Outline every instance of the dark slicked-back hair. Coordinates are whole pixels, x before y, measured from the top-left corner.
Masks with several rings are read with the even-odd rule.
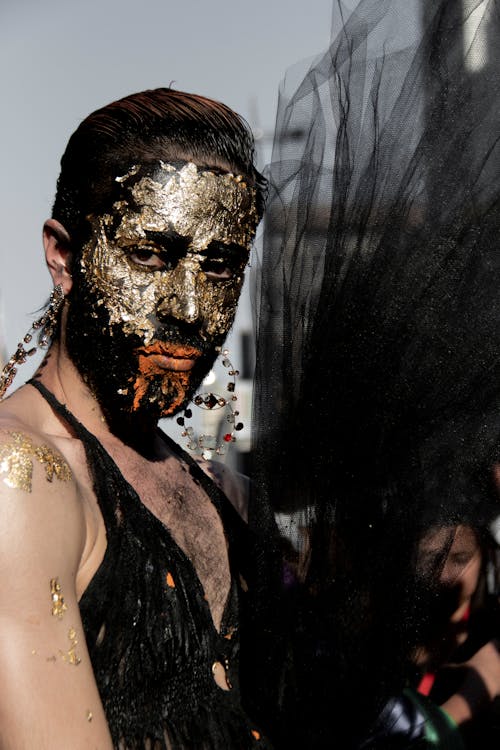
[[[90,114],[80,125],[71,137],[61,161],[61,168],[52,215],[65,226],[72,240],[73,249],[77,251],[88,236],[89,226],[85,216],[109,209],[116,185],[115,178],[124,173],[134,164],[145,164],[163,161],[191,161],[199,165],[242,174],[257,190],[257,209],[260,217],[263,211],[265,188],[265,180],[254,166],[254,141],[247,123],[227,106],[211,99],[166,88],[160,88],[133,94],[114,102]]]

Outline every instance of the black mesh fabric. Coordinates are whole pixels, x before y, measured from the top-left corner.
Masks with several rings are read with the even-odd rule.
[[[268,173],[270,188],[258,287],[258,329],[255,407],[255,493],[275,508],[284,532],[289,575],[290,633],[297,657],[289,680],[291,704],[310,733],[290,736],[289,746],[328,747],[356,747],[387,699],[400,691],[408,679],[410,658],[429,609],[441,568],[439,562],[426,576],[416,574],[419,543],[425,531],[436,526],[451,530],[440,551],[444,560],[459,522],[484,530],[499,512],[490,470],[499,453],[500,423],[500,3],[494,0],[364,0],[354,7],[335,2],[332,46],[305,69],[291,70],[280,93],[272,161]]]
[[[170,447],[188,463],[193,479],[203,487],[221,515],[227,538],[233,583],[219,633],[215,628],[202,586],[191,562],[175,542],[166,527],[145,507],[102,446],[39,381],[30,381],[83,443],[97,498],[106,528],[107,546],[103,561],[80,600],[80,608],[86,640],[96,680],[115,747],[121,750],[221,750],[225,748],[270,748],[259,727],[250,721],[241,704],[239,659],[246,646],[244,622],[246,611],[256,606],[252,593],[256,586],[254,567],[255,544],[247,527],[230,503],[194,461],[165,436]],[[232,690],[224,691],[215,684],[211,669],[216,660],[225,665]],[[251,685],[245,684],[250,701]]]

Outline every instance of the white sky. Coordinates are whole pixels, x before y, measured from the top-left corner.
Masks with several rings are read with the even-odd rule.
[[[44,303],[51,289],[41,250],[41,225],[50,212],[61,156],[70,135],[84,116],[98,107],[134,91],[166,85],[220,99],[248,119],[252,125],[269,131],[273,129],[278,85],[287,67],[326,48],[330,37],[331,0],[140,0],[0,0],[0,55],[2,114],[0,121],[0,213],[2,233],[0,260],[0,292],[4,334],[9,352],[29,327],[32,313]]]

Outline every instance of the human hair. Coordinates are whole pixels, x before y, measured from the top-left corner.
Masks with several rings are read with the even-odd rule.
[[[72,241],[72,249],[77,252],[88,237],[89,227],[86,217],[92,213],[100,213],[111,204],[116,186],[115,178],[135,164],[145,164],[160,161],[192,161],[199,166],[231,171],[243,175],[256,190],[258,216],[262,215],[264,205],[266,181],[254,166],[254,141],[248,124],[226,105],[211,99],[167,88],[159,88],[133,94],[102,107],[85,118],[70,138],[62,158],[52,216],[64,225]]]

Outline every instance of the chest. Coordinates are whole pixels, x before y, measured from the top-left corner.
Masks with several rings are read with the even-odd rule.
[[[182,713],[200,696],[213,695],[215,687],[213,666],[216,662],[231,672],[230,683],[236,678],[238,644],[233,635],[238,629],[239,594],[228,573],[226,588],[227,553],[224,536],[222,563],[215,569],[209,569],[204,556],[204,532],[197,541],[183,530],[180,536],[193,544],[194,559],[174,539],[171,531],[159,516],[169,519],[183,516],[183,495],[187,489],[204,504],[208,497],[198,482],[187,481],[163,482],[161,473],[151,472],[142,488],[155,493],[151,503],[158,513],[154,513],[131,490],[134,472],[129,467],[127,477],[113,479],[110,493],[98,494],[102,507],[111,498],[112,513],[104,513],[108,544],[104,558],[79,604],[94,671],[105,703],[108,695],[110,703],[115,702],[117,693],[129,712],[131,704],[144,687],[145,692],[140,698],[157,720],[158,707],[164,700],[170,718],[176,711]],[[116,665],[110,682],[110,664]]]
[[[174,455],[168,455],[161,460],[151,461],[126,448],[106,445],[107,450],[126,481],[130,484],[147,510],[165,526],[173,541],[192,564],[201,584],[215,624],[219,629],[230,586],[230,575],[226,537],[219,513],[200,481],[193,473],[190,466]]]

